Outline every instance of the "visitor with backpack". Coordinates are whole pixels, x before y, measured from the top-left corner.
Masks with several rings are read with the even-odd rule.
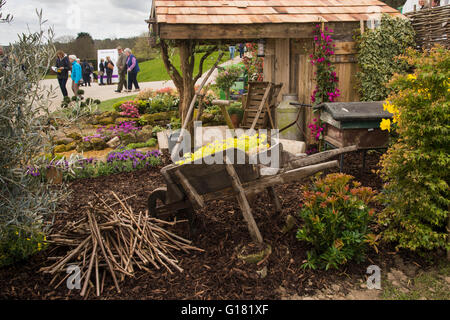
[[[88,61],[85,60],[82,64],[81,66],[83,75],[82,74],[84,86],[91,86],[91,77],[90,77],[93,71]]]
[[[106,59],[105,63],[105,67],[107,78],[107,85],[111,85],[112,83],[112,76],[114,68],[114,64],[109,56],[107,56]]]
[[[135,87],[135,91],[140,91],[139,85],[137,79],[137,75],[140,70],[138,62],[136,58],[132,53],[131,49],[127,48],[124,51],[127,57],[127,63],[128,83],[128,90],[131,91],[133,83]]]

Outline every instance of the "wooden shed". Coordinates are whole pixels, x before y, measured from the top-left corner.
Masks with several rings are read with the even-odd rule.
[[[324,22],[328,27],[333,29],[336,48],[335,60],[341,94],[339,101],[359,101],[355,78],[357,67],[355,56],[355,44],[353,38],[356,30],[360,29],[361,23],[373,19],[382,12],[395,16],[402,16],[398,11],[377,0],[258,0],[238,1],[228,0],[166,1],[154,0],[149,21],[151,31],[155,33],[162,39],[172,40],[193,39],[207,42],[234,43],[245,41],[250,42],[265,39],[264,80],[284,84],[279,100],[283,94],[294,93],[299,96],[299,102],[310,104],[312,92],[315,86],[314,79],[314,71],[309,56],[314,51],[313,32],[316,25]]]

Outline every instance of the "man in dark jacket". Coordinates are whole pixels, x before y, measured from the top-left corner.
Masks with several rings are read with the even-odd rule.
[[[61,49],[57,53],[56,65],[57,71],[57,77],[61,91],[64,97],[68,97],[68,93],[66,87],[67,82],[68,78],[68,73],[70,69],[71,71],[71,65],[67,56]]]
[[[104,73],[105,75],[105,66],[104,59],[102,58],[99,64],[99,71],[98,75],[99,85],[104,85],[103,78]]]
[[[87,85],[91,86],[91,83],[90,76],[92,72],[91,66],[89,65],[88,61],[85,60],[81,65],[82,69],[83,80],[84,86],[88,86]]]

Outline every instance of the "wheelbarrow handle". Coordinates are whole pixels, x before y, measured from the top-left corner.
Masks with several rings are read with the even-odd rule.
[[[301,107],[307,107],[312,108],[312,105],[299,103],[297,102],[289,102],[290,105]]]

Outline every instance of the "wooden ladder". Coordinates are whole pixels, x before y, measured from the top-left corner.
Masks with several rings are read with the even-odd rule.
[[[255,129],[253,130],[261,129],[276,128],[276,124],[273,119],[272,114],[272,110],[276,107],[277,99],[283,84],[276,84],[269,82],[249,82],[249,87],[246,104],[244,108],[244,115],[242,125],[241,127],[245,129]],[[268,126],[270,121],[270,127]]]

